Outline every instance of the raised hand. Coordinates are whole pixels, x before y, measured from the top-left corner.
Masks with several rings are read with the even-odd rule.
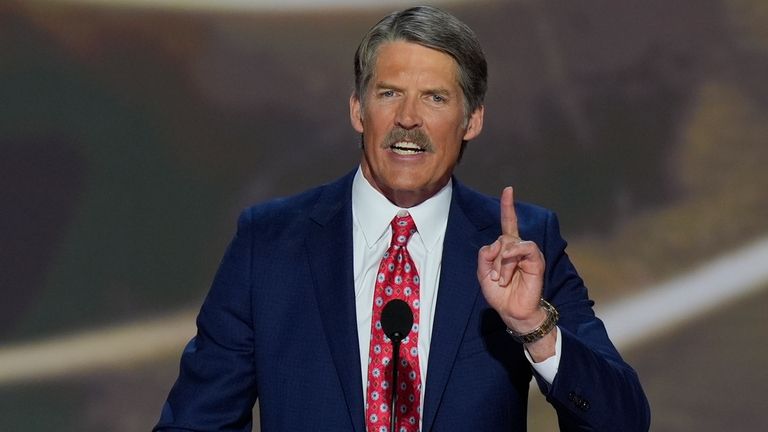
[[[545,267],[545,261],[542,253],[534,242],[521,239],[519,234],[512,187],[508,187],[503,190],[501,197],[501,223],[502,233],[496,241],[481,248],[478,254],[477,276],[486,300],[497,312],[508,327],[518,333],[527,333],[538,327],[546,319],[546,312],[541,309],[540,303],[543,287],[543,278]]]

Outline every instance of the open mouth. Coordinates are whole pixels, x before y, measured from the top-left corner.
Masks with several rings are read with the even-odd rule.
[[[394,153],[401,155],[413,155],[425,152],[425,150],[417,144],[411,142],[405,141],[400,141],[391,145],[390,148]]]

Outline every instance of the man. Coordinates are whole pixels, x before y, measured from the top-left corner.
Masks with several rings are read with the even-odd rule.
[[[360,167],[339,180],[296,196],[255,206],[241,214],[236,235],[225,256],[198,318],[198,333],[183,352],[179,377],[169,396],[156,430],[250,430],[252,405],[259,399],[262,431],[387,431],[394,417],[398,431],[525,431],[528,385],[533,375],[558,414],[561,430],[636,431],[649,429],[649,406],[634,372],[620,357],[593,311],[585,287],[568,259],[555,216],[542,208],[513,202],[513,189],[505,188],[498,200],[478,194],[451,177],[467,142],[479,134],[483,126],[486,60],[471,29],[447,13],[421,6],[387,16],[366,34],[355,56],[355,90],[350,99],[351,124],[364,137]],[[401,361],[394,365],[392,347],[381,326],[383,308],[395,298],[405,301],[416,320],[399,351]],[[389,382],[396,365],[400,379],[394,390]]]

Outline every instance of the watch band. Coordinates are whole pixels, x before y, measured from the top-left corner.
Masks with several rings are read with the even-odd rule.
[[[522,344],[526,344],[536,342],[553,330],[559,319],[559,314],[555,307],[542,298],[540,301],[540,306],[544,309],[547,314],[547,316],[543,323],[530,332],[523,334],[518,333],[509,328],[506,329],[507,333],[511,335],[516,341]]]

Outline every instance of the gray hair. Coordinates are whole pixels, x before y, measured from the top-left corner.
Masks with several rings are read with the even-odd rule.
[[[403,40],[409,42],[416,43],[448,54],[457,62],[458,68],[457,72],[458,80],[464,96],[464,110],[466,118],[483,104],[487,86],[487,64],[482,49],[474,32],[465,24],[452,15],[434,7],[420,6],[390,14],[373,26],[363,38],[355,54],[354,62],[355,78],[355,94],[362,103],[366,91],[374,72],[378,49],[383,43]]]

